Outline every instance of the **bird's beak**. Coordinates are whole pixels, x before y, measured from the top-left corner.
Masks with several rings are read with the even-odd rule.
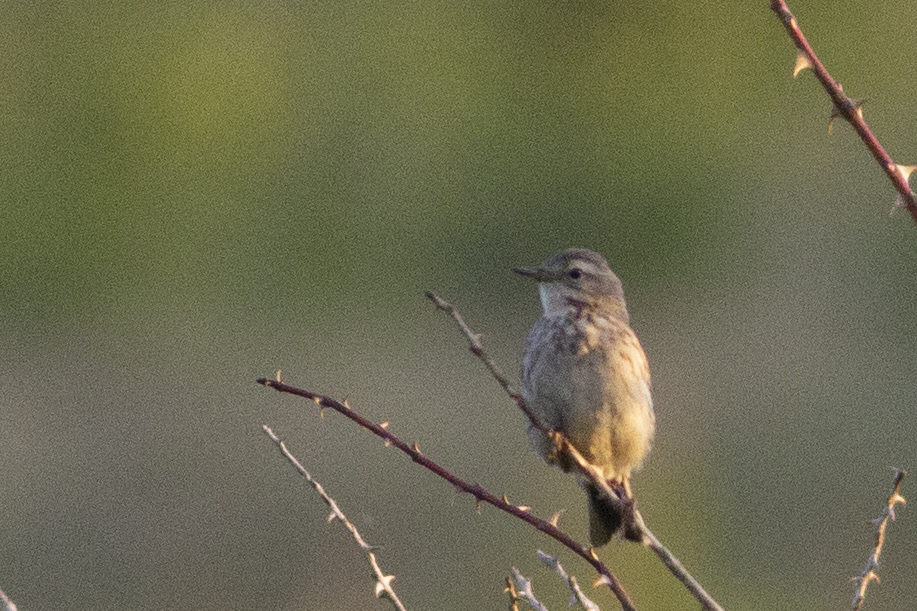
[[[540,282],[549,282],[556,281],[557,279],[556,275],[543,269],[537,268],[516,268],[512,270],[518,274]]]

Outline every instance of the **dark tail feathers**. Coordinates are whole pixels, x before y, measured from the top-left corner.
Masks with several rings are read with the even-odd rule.
[[[619,496],[620,507],[613,504],[605,498],[603,494],[595,484],[588,482],[585,486],[588,499],[590,542],[594,547],[603,546],[609,542],[611,538],[617,534],[628,541],[643,542],[643,536],[635,521],[634,506],[634,500],[627,496],[624,488],[614,482],[611,487]]]

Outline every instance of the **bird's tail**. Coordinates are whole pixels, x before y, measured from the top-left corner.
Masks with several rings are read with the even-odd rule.
[[[616,482],[610,482],[612,489],[619,497],[618,505],[607,499],[598,487],[593,482],[586,482],[585,487],[588,499],[589,525],[590,543],[595,547],[603,546],[609,542],[612,537],[618,534],[624,539],[636,542],[643,542],[642,532],[636,523],[633,497],[629,496],[623,486]]]

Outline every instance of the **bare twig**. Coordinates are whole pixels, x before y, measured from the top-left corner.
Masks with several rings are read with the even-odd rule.
[[[598,559],[593,550],[580,544],[549,521],[534,516],[525,508],[513,505],[496,496],[477,484],[471,484],[422,454],[415,443],[411,446],[387,430],[386,426],[375,424],[350,408],[346,401],[341,402],[326,396],[282,383],[276,380],[263,378],[256,381],[278,391],[310,399],[321,408],[334,410],[376,435],[409,456],[411,460],[449,482],[459,490],[473,495],[479,503],[487,503],[526,522],[557,541],[590,563],[621,604],[625,611],[635,610],[632,600],[605,564]]]
[[[538,550],[537,554],[540,561],[553,569],[565,583],[571,592],[571,599],[568,605],[568,608],[578,604],[587,611],[600,611],[599,606],[588,598],[583,592],[574,576],[568,575],[558,560],[556,556],[551,556],[540,550]]]
[[[326,493],[320,483],[314,480],[310,474],[288,449],[283,441],[279,439],[269,426],[263,425],[263,430],[277,445],[283,455],[298,471],[331,509],[331,513],[328,518],[329,522],[335,519],[339,520],[352,535],[362,550],[366,552],[376,580],[374,594],[378,598],[383,596],[387,597],[398,611],[406,611],[406,609],[394,591],[391,585],[395,575],[386,575],[379,566],[373,551],[375,548],[366,543],[356,528],[340,509],[334,499]]]
[[[516,402],[519,407],[541,431],[547,433],[549,429],[539,422],[537,418],[528,410],[520,393],[513,388],[506,377],[495,363],[486,353],[480,339],[480,334],[475,333],[468,325],[455,307],[432,292],[425,292],[426,297],[440,310],[450,315],[456,322],[469,341],[469,350],[482,361],[496,381],[500,384],[509,396]]]
[[[509,594],[510,600],[509,611],[520,611],[519,604],[520,597],[516,589],[513,580],[509,577],[505,577],[506,588],[503,590]]]
[[[640,525],[647,541],[647,545],[678,580],[682,582],[688,591],[692,593],[705,609],[709,611],[724,611],[719,604],[687,570],[677,557],[646,527],[640,519]]]
[[[527,579],[514,567],[512,567],[512,574],[518,588],[517,599],[524,599],[534,611],[548,611],[546,607],[535,597],[532,588],[531,582]]]
[[[890,521],[895,519],[895,505],[899,503],[903,505],[907,502],[900,493],[901,483],[907,473],[903,470],[895,469],[894,487],[882,515],[874,521],[877,526],[875,546],[861,575],[857,580],[857,589],[853,603],[853,611],[859,611],[864,603],[866,590],[871,580],[880,581],[876,570],[885,540],[886,529]]]
[[[9,597],[0,589],[0,611],[17,611],[17,607]]]
[[[908,179],[914,167],[896,164],[882,146],[863,118],[861,106],[862,102],[846,96],[840,83],[836,82],[816,55],[800,29],[796,20],[784,0],[771,0],[771,8],[781,21],[799,53],[794,72],[794,76],[804,69],[811,68],[833,103],[833,108],[831,122],[837,115],[849,122],[872,155],[886,174],[898,193],[896,205],[907,209],[917,223],[917,203],[914,195],[909,186]]]
[[[478,334],[474,333],[462,318],[455,307],[438,296],[428,292],[427,297],[441,310],[451,315],[469,340],[471,352],[481,360],[510,397],[526,415],[534,427],[554,440],[559,450],[567,454],[582,473],[603,492],[606,497],[614,502],[620,502],[616,494],[610,487],[598,469],[589,463],[561,433],[548,427],[537,419],[527,407],[522,396],[510,386],[502,374],[497,375],[500,371],[484,350]],[[640,513],[634,510],[635,525],[642,532],[644,544],[650,548],[677,579],[682,582],[685,586],[707,611],[724,611],[717,602],[686,569],[674,554],[664,546],[646,526]]]

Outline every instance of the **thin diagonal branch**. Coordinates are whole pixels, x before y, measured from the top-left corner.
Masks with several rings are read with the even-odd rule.
[[[548,427],[534,416],[525,404],[523,397],[511,387],[504,377],[493,372],[501,372],[487,354],[480,342],[480,336],[471,330],[454,306],[433,293],[427,292],[427,296],[437,308],[449,314],[458,324],[470,343],[471,352],[481,360],[510,397],[526,415],[534,427],[554,440],[559,449],[572,458],[574,463],[583,474],[603,492],[606,497],[614,502],[619,502],[619,498],[609,486],[599,470],[585,460],[582,456],[563,434]],[[674,576],[679,580],[707,611],[724,611],[719,604],[687,570],[675,555],[662,544],[659,540],[646,526],[640,513],[634,510],[635,524],[642,532],[644,543],[655,553]]]
[[[512,573],[518,589],[516,592],[516,600],[521,599],[526,601],[533,611],[549,611],[534,595],[531,581],[526,578],[514,567],[512,567]]]
[[[405,607],[394,591],[391,585],[395,575],[386,575],[379,566],[373,551],[374,547],[365,542],[357,529],[340,509],[334,499],[326,493],[320,483],[313,479],[311,475],[289,450],[286,445],[267,425],[263,425],[263,430],[277,445],[281,453],[297,470],[330,508],[332,512],[329,516],[329,520],[338,519],[352,535],[362,550],[366,552],[376,580],[375,593],[376,597],[386,596],[398,611],[406,611]]]
[[[819,59],[800,29],[796,20],[784,0],[772,0],[770,7],[781,21],[803,60],[797,63],[797,73],[801,66],[810,67],[832,101],[835,110],[833,116],[840,116],[850,124],[891,181],[898,194],[898,205],[907,209],[917,223],[917,203],[908,183],[908,177],[912,169],[896,164],[885,150],[862,117],[861,103],[847,96],[840,83],[836,82]]]
[[[469,350],[482,361],[496,381],[500,384],[510,397],[516,401],[519,406],[533,422],[538,419],[525,407],[521,394],[513,389],[507,378],[496,364],[486,353],[480,339],[480,334],[475,333],[467,324],[456,308],[433,293],[428,291],[424,294],[438,309],[450,315],[466,336],[470,343]]]
[[[905,504],[905,499],[900,493],[902,481],[907,473],[903,470],[895,469],[895,475],[893,491],[888,498],[883,514],[875,521],[877,525],[876,542],[873,550],[861,575],[857,580],[857,589],[853,603],[853,611],[860,611],[865,599],[866,590],[870,582],[880,580],[876,571],[878,567],[879,560],[885,541],[886,530],[890,521],[895,519],[895,505],[899,503]]]
[[[13,601],[0,589],[0,611],[17,611],[17,608]]]
[[[278,391],[310,399],[320,407],[336,411],[387,442],[409,456],[411,460],[449,482],[459,490],[471,494],[480,502],[486,503],[522,520],[554,539],[590,563],[621,604],[624,611],[636,611],[631,598],[607,567],[595,554],[593,550],[580,544],[549,521],[536,517],[525,509],[511,504],[494,495],[478,484],[472,484],[454,474],[420,452],[416,442],[411,446],[387,430],[385,426],[373,423],[349,407],[346,401],[342,402],[323,395],[285,384],[277,380],[262,378],[256,381]]]
[[[552,556],[538,549],[537,555],[540,561],[553,569],[564,582],[571,592],[571,599],[567,607],[571,607],[577,604],[587,611],[600,611],[599,606],[587,597],[582,591],[575,577],[567,573],[560,563],[556,556]]]

